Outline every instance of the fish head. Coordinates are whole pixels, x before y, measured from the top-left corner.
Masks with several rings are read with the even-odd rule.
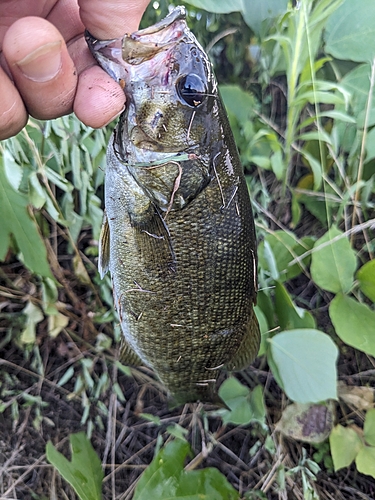
[[[144,152],[144,161],[148,158],[147,151],[158,152],[196,152],[211,140],[212,120],[211,111],[214,105],[217,87],[210,62],[204,51],[187,26],[184,7],[177,7],[164,19],[151,27],[137,31],[120,39],[102,41],[96,40],[88,34],[86,38],[92,53],[102,67],[123,86],[127,101],[126,110],[120,129],[119,149],[125,143]],[[129,155],[129,145],[128,150],[124,155]]]

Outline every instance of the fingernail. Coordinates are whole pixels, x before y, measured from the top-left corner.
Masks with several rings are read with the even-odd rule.
[[[122,114],[125,109],[125,104],[119,113],[118,113],[114,116],[107,122],[101,127],[104,127],[108,125]]]
[[[36,49],[32,52],[16,63],[24,76],[36,82],[47,82],[56,76],[61,67],[61,41],[57,41],[46,44]]]

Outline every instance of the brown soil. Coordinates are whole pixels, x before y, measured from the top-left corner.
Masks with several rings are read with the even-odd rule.
[[[224,426],[220,418],[211,416],[212,408],[198,404],[191,404],[169,411],[166,395],[148,369],[133,370],[130,377],[121,373],[114,364],[116,349],[99,353],[93,346],[98,331],[112,336],[110,323],[96,326],[89,311],[103,308],[103,304],[93,289],[80,283],[72,271],[70,255],[59,256],[59,277],[64,279],[64,288],[59,289],[59,299],[70,319],[68,327],[54,340],[47,336],[47,319],[37,325],[37,346],[26,348],[19,343],[19,333],[23,327],[24,319],[21,313],[30,297],[36,305],[41,301],[40,284],[17,262],[11,259],[1,268],[0,295],[0,499],[76,499],[75,494],[46,460],[45,447],[49,439],[64,455],[69,456],[68,434],[90,428],[92,443],[104,466],[105,475],[103,493],[103,499],[130,499],[139,476],[153,459],[155,448],[161,440],[171,439],[166,427],[174,423],[186,429],[199,467],[216,466],[242,494],[262,489],[264,496],[250,496],[246,498],[289,499],[303,499],[301,473],[286,475],[285,489],[280,491],[280,469],[289,470],[300,463],[304,447],[307,457],[318,460],[314,446],[283,438],[274,428],[287,401],[262,358],[257,360],[253,367],[238,375],[240,381],[252,388],[262,383],[267,409],[267,432],[257,424],[246,426]],[[334,474],[329,465],[329,447],[321,457],[321,469],[313,485],[322,500],[375,499],[375,483],[372,478],[359,474],[354,466]],[[373,384],[375,371],[372,361],[363,354],[343,346],[339,366],[340,377],[349,385]],[[111,381],[98,397],[92,393],[87,400],[82,394],[72,395],[81,372],[81,359],[92,359],[91,376],[96,383],[105,372]],[[363,416],[353,408],[339,405],[338,420],[342,423],[353,421],[362,426]],[[76,374],[64,385],[59,387],[58,382],[71,366]],[[160,417],[160,426],[142,417],[142,412]],[[119,383],[125,397],[123,401],[112,389],[115,382]],[[269,433],[271,433],[274,451],[269,451]],[[29,395],[35,397],[31,405]]]

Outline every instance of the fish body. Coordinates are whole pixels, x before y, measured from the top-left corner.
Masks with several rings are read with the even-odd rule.
[[[124,341],[122,351],[124,362],[131,364],[143,363],[153,369],[177,404],[196,401],[219,403],[216,381],[221,369],[238,370],[248,366],[257,354],[260,337],[258,324],[253,307],[256,301],[256,274],[257,264],[255,230],[249,196],[242,168],[227,117],[218,92],[217,83],[207,56],[186,24],[184,7],[177,7],[166,18],[155,25],[118,40],[100,41],[86,35],[91,50],[101,66],[123,86],[127,104],[108,146],[105,188],[105,215],[99,247],[99,270],[102,276],[109,270],[112,276],[114,301],[120,318]]]

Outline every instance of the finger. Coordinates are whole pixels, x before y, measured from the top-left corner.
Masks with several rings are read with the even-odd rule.
[[[83,23],[91,34],[101,40],[116,38],[122,36],[126,33],[130,33],[138,29],[139,22],[150,0],[78,0],[80,7],[80,15]]]
[[[74,111],[78,118],[84,123],[94,128],[99,128],[104,126],[117,117],[124,110],[125,95],[121,87],[112,79],[99,67],[95,65],[86,70],[80,75],[74,105]]]
[[[21,97],[14,85],[10,80],[7,74],[0,67],[0,81],[1,95],[0,118],[0,140],[8,138],[18,133],[26,124],[28,116]]]
[[[26,17],[16,21],[6,32],[3,43],[3,53],[14,81],[30,114],[39,119],[51,119],[68,113],[72,110],[77,82],[77,75],[73,62],[70,57],[65,43],[61,34],[54,26],[44,19],[35,17]]]

